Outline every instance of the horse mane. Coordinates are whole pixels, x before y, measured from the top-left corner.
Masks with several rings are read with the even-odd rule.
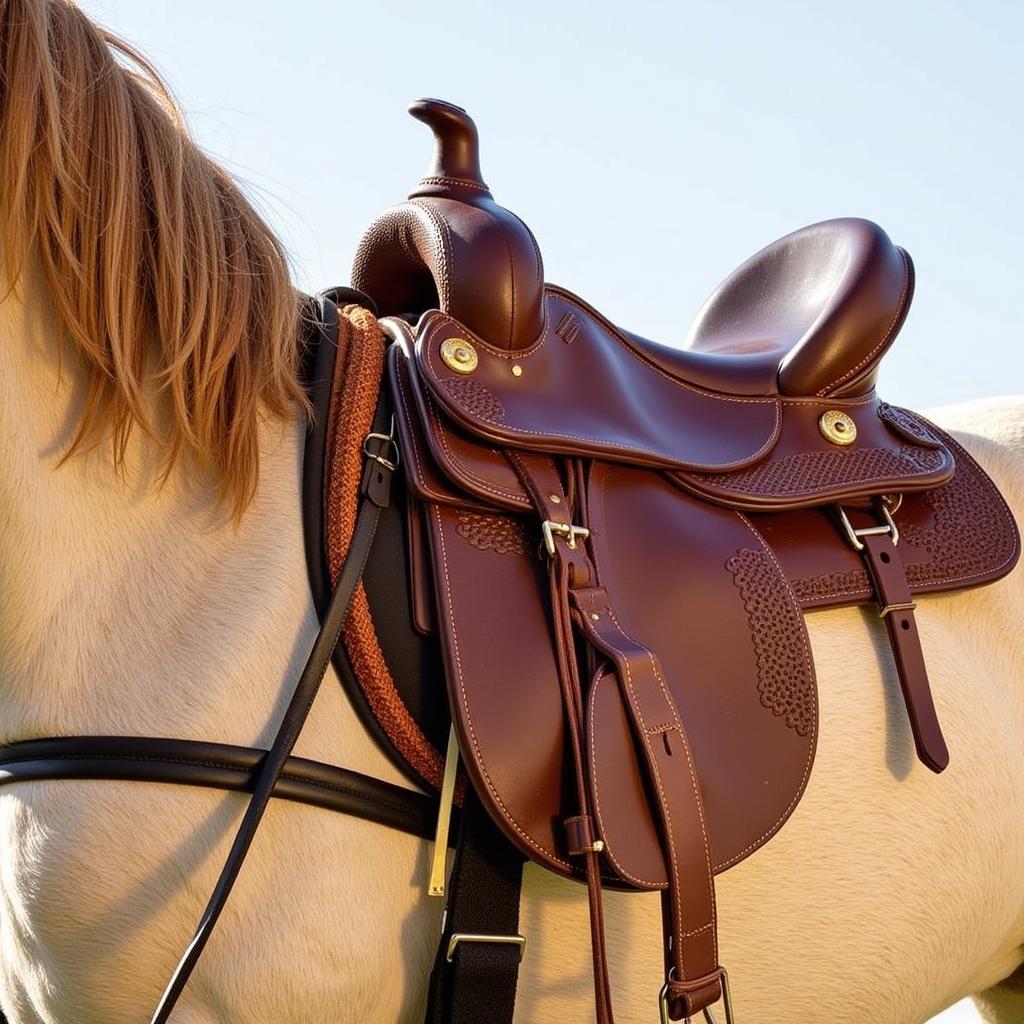
[[[239,517],[255,495],[259,473],[259,426],[265,415],[290,416],[306,403],[299,375],[299,300],[282,246],[228,173],[203,153],[189,136],[182,113],[152,65],[130,45],[92,22],[69,0],[0,0],[0,254],[8,295],[16,288],[28,258],[38,259],[59,317],[88,371],[87,397],[78,430],[65,458],[110,437],[116,466],[123,471],[129,436],[138,427],[159,446],[168,472],[184,453],[215,474],[221,495]]]

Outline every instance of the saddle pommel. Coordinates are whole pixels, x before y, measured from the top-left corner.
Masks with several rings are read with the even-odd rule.
[[[382,315],[417,316],[433,307],[448,313],[494,347],[515,351],[532,346],[543,330],[543,268],[539,250],[531,232],[519,218],[495,202],[481,175],[477,127],[465,109],[436,99],[420,99],[409,106],[410,114],[430,127],[435,137],[435,154],[427,175],[412,189],[408,201],[383,212],[370,226],[357,248],[352,277],[353,285],[372,297]]]
[[[482,177],[479,158],[479,139],[476,124],[464,109],[446,101],[424,98],[412,102],[408,109],[411,115],[431,128],[435,141],[434,159],[426,175],[410,193],[410,199],[422,196],[444,196],[472,203],[477,200],[493,198]]]

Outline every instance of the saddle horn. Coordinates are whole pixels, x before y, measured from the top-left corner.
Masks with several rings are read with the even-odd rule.
[[[410,115],[430,126],[435,140],[434,158],[426,176],[411,190],[408,201],[382,212],[368,228],[358,246],[352,273],[352,284],[372,297],[382,315],[417,315],[434,307],[455,317],[491,345],[512,351],[532,346],[543,330],[543,266],[536,240],[521,219],[495,202],[480,171],[478,134],[475,123],[465,109],[437,99],[419,99],[409,106]]]

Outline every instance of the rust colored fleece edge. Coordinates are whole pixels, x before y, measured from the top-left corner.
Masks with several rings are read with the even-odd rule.
[[[371,430],[383,371],[384,339],[374,314],[363,308],[352,304],[340,310],[338,348],[329,412],[328,449],[325,471],[325,542],[332,585],[336,583],[354,531],[363,466],[362,441]],[[353,596],[342,637],[356,678],[377,722],[403,758],[423,780],[439,790],[443,773],[443,759],[411,716],[396,687],[380,646],[364,587],[361,581]]]

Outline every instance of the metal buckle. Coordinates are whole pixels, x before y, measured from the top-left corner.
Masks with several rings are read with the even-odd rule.
[[[389,435],[375,432],[368,433],[364,439],[362,449],[363,453],[367,458],[377,462],[392,472],[396,471],[400,461],[400,451],[394,436],[394,418],[392,417]],[[374,440],[384,442],[389,445],[394,454],[393,461],[385,458],[380,454],[369,450],[369,443]]]
[[[589,529],[569,524],[555,522],[550,520],[544,520],[541,525],[545,547],[549,556],[553,556],[556,552],[554,540],[555,535],[561,536],[567,540],[567,546],[571,549],[577,549],[576,538],[585,539],[589,537]]]
[[[722,986],[722,995],[721,999],[725,1015],[724,1020],[726,1024],[735,1024],[732,1008],[731,995],[728,978],[728,973],[724,967],[719,967]],[[661,1024],[673,1024],[669,1015],[668,1004],[668,981],[666,981],[661,990],[659,997],[660,1020]],[[717,1024],[717,1020],[710,1007],[705,1007],[702,1011],[706,1024]],[[674,965],[670,970],[668,976],[670,980],[674,977],[675,970]]]
[[[512,936],[502,935],[491,935],[460,933],[456,933],[451,936],[447,947],[446,958],[447,962],[451,963],[457,948],[460,944],[465,942],[489,944],[514,945],[518,947],[520,962],[523,958],[526,942],[525,936],[519,935]]]
[[[855,529],[852,525],[842,505],[836,505],[840,518],[848,539],[855,550],[859,552],[864,550],[864,545],[859,538],[869,536],[889,535],[894,546],[898,544],[900,535],[887,499],[883,498],[879,505],[885,523],[877,526]],[[894,509],[899,507],[901,497],[895,501]]]

